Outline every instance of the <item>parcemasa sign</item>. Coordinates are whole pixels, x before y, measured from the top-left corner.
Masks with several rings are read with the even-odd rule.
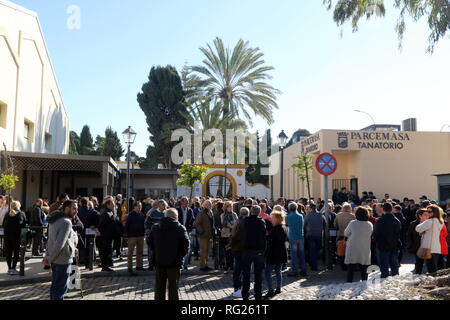
[[[351,132],[350,134],[346,132],[338,132],[338,144],[340,148],[348,148],[348,142],[349,138],[356,141],[358,148],[363,149],[403,149],[405,146],[405,142],[410,141],[409,133],[399,132]]]

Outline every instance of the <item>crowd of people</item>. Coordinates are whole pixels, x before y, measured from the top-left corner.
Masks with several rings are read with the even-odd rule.
[[[61,194],[56,202],[50,205],[46,199],[38,199],[28,215],[22,212],[18,201],[0,195],[0,222],[4,229],[4,249],[10,274],[15,276],[21,238],[21,230],[27,225],[31,231],[30,239],[33,256],[43,255],[44,267],[52,269],[51,297],[56,300],[63,299],[67,291],[67,283],[74,257],[78,257],[77,262],[93,270],[98,252],[102,272],[113,272],[115,258],[122,260],[123,249],[127,247],[127,266],[131,277],[144,270],[144,248],[147,243],[148,270],[156,270],[155,299],[164,301],[168,282],[169,299],[178,300],[178,280],[182,270],[188,270],[194,259],[199,261],[200,270],[206,273],[214,269],[233,272],[234,297],[249,300],[251,271],[254,273],[254,299],[270,299],[282,291],[283,271],[290,265],[287,275],[291,277],[307,277],[309,272],[319,271],[319,260],[331,259],[331,265],[340,265],[347,273],[347,282],[354,282],[354,273],[359,271],[361,280],[368,280],[367,267],[378,264],[382,278],[398,275],[405,249],[416,256],[414,273],[424,273],[424,264],[429,274],[449,267],[448,250],[450,239],[448,234],[450,210],[450,202],[443,207],[423,196],[418,203],[405,197],[402,201],[390,198],[388,193],[381,202],[371,193],[364,192],[361,198],[344,188],[333,191],[333,197],[325,203],[322,199],[274,200],[247,198],[228,199],[185,197],[166,199],[124,199],[121,195],[107,196],[100,202],[94,197],[79,197],[72,201],[67,194]],[[262,287],[264,277],[268,290],[263,297]],[[133,266],[134,252],[136,252],[135,270]],[[214,268],[209,266],[213,256]],[[331,250],[325,252],[326,243]]]

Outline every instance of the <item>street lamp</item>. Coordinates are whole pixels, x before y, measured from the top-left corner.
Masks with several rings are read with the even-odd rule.
[[[374,131],[375,129],[376,123],[373,117],[368,113],[364,111],[358,110],[354,110],[354,111],[359,113],[363,113],[367,115],[371,118],[372,121],[374,126]]]
[[[444,124],[441,129],[440,132],[444,132],[443,131],[445,128],[446,127],[450,128],[450,124]]]
[[[133,144],[135,140],[137,133],[129,126],[122,134],[126,144],[128,145],[127,154],[127,168],[126,189],[126,198],[127,204],[126,206],[127,210],[127,214],[129,214],[130,210],[129,206],[130,186],[130,154],[131,144]]]
[[[283,181],[284,161],[284,148],[286,147],[287,143],[288,137],[285,133],[283,129],[282,131],[278,137],[278,141],[281,153],[281,164],[280,183],[280,198],[284,197],[283,192],[284,194],[283,185]]]
[[[131,197],[134,197],[135,187],[135,166],[137,163],[138,158],[134,155],[132,155],[131,157],[130,155],[131,166],[132,164],[131,177]]]

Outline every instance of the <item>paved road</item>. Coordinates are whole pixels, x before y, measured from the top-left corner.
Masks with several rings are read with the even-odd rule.
[[[154,273],[144,273],[137,277],[117,276],[100,277],[83,279],[84,300],[154,300]],[[232,273],[215,273],[211,274],[183,274],[180,281],[180,300],[231,300],[232,288]],[[338,267],[332,271],[311,272],[307,278],[293,278],[285,276],[283,280],[283,296],[289,299],[295,299],[295,293],[303,287],[307,287],[328,284],[345,282],[346,274]],[[45,283],[23,284],[18,284],[13,286],[3,287],[0,290],[0,300],[49,300],[49,295],[50,281]],[[80,300],[81,296],[79,291],[69,291],[68,300]],[[413,265],[409,263],[402,266],[401,273],[412,271]],[[263,287],[265,291],[265,280]]]

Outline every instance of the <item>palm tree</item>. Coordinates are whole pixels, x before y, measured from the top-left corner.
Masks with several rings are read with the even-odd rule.
[[[267,73],[275,68],[268,66],[264,66],[265,62],[262,58],[264,54],[257,48],[249,48],[249,42],[244,42],[242,39],[238,41],[232,52],[229,48],[225,48],[223,42],[219,37],[214,40],[214,49],[208,43],[206,48],[199,48],[206,57],[203,61],[204,66],[194,66],[189,69],[196,74],[198,93],[202,97],[210,96],[214,105],[219,104],[223,105],[223,115],[230,113],[231,118],[235,119],[240,118],[241,114],[247,119],[250,125],[252,125],[251,110],[256,115],[265,119],[269,124],[273,123],[273,109],[277,109],[276,96],[281,92],[265,82],[272,77]]]

